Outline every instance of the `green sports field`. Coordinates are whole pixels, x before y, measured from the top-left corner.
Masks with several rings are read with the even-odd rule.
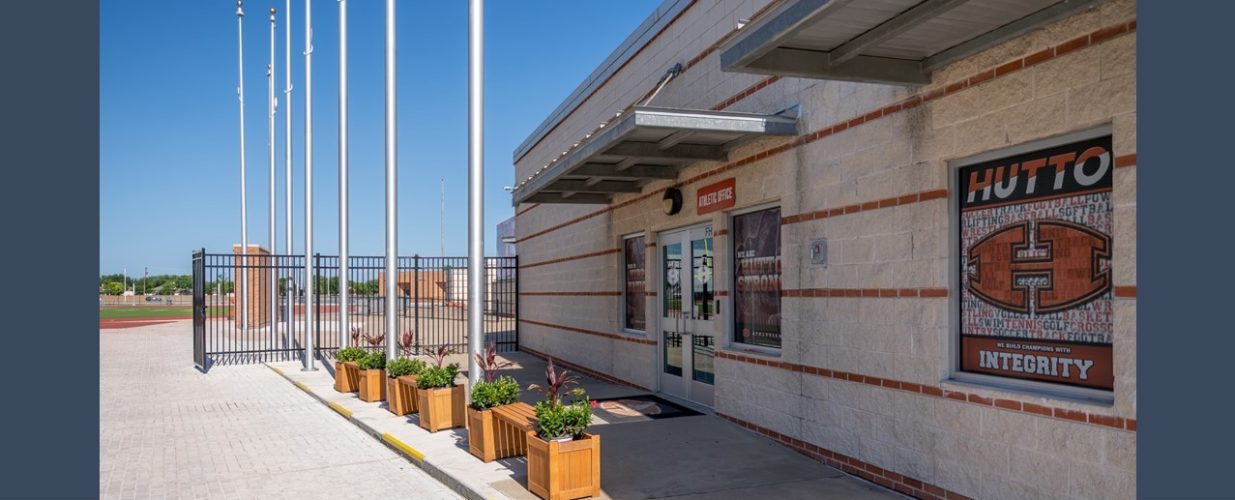
[[[142,318],[189,318],[192,314],[192,307],[110,307],[108,308],[100,308],[99,313],[100,319],[119,319]],[[225,312],[223,307],[210,307],[208,313],[213,314],[221,314]]]

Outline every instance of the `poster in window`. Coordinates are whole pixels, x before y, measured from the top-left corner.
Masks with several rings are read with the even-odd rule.
[[[964,371],[1107,390],[1113,389],[1112,332],[1112,225],[1111,188],[1114,169],[1111,136],[1103,136],[958,168],[960,307],[960,369]]]
[[[781,315],[780,208],[774,208],[735,216],[733,222],[734,266],[734,341],[759,346],[779,348],[781,344]]]
[[[645,312],[646,307],[645,298],[645,240],[643,236],[624,239],[625,305],[625,327],[632,330],[644,331],[646,323]]]

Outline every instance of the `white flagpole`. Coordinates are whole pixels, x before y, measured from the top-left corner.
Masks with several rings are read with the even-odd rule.
[[[349,220],[348,209],[348,158],[347,61],[347,0],[339,0],[339,130],[339,253],[339,276],[338,280],[339,294],[339,347],[348,347],[349,317],[349,236],[348,224]]]
[[[291,51],[291,0],[285,0],[285,75],[285,103],[286,107],[285,118],[285,234],[286,254],[290,256],[293,251],[293,178],[292,110]],[[293,344],[294,328],[294,304],[293,281],[289,279],[286,283],[286,296],[287,318],[285,329],[285,348],[290,359],[290,350]]]
[[[386,174],[385,287],[386,352],[388,358],[396,358],[398,353],[396,342],[398,338],[396,309],[398,301],[396,293],[398,277],[397,272],[397,155],[396,132],[396,89],[395,0],[386,0],[385,73],[385,165]]]
[[[315,275],[313,251],[313,207],[312,116],[311,56],[313,51],[311,20],[311,0],[305,0],[305,123],[304,129],[305,137],[305,251],[305,314],[303,371],[314,371],[314,314],[314,291],[317,280]]]
[[[278,305],[278,295],[274,261],[277,250],[276,223],[276,199],[277,195],[276,184],[276,153],[275,123],[277,104],[275,94],[275,33],[276,29],[275,16],[275,8],[271,7],[270,12],[270,62],[267,69],[268,87],[268,143],[269,165],[269,224],[268,231],[270,250],[270,256],[265,259],[268,264],[266,271],[269,275],[269,308],[267,317],[272,349],[278,342],[276,324]]]
[[[237,89],[240,114],[240,154],[241,220],[241,252],[238,282],[240,286],[234,287],[240,311],[239,317],[240,323],[239,328],[244,329],[248,328],[247,287],[247,251],[248,247],[247,234],[247,207],[245,141],[244,108],[243,17],[242,0],[237,0],[238,42],[238,77],[239,81]]]
[[[483,208],[483,0],[469,0],[469,80],[468,84],[469,108],[469,216],[468,327],[469,331],[468,340],[469,391],[472,386],[481,380],[480,368],[475,355],[483,349],[483,299],[484,295]]]

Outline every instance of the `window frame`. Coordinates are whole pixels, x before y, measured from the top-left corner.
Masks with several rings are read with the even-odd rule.
[[[741,216],[773,209],[780,210],[783,218],[783,207],[779,199],[725,212],[725,217],[728,242],[726,246],[728,274],[726,278],[728,289],[725,311],[725,349],[779,357],[784,346],[783,313],[784,309],[783,294],[777,296],[778,308],[782,313],[780,337],[780,345],[775,347],[741,342],[736,337],[737,296],[736,283],[738,273],[736,249],[735,218]],[[778,223],[777,228],[779,244],[781,251],[781,274],[783,284],[784,268],[784,233]]]
[[[949,312],[948,333],[945,341],[947,353],[947,374],[941,382],[955,385],[1008,391],[1033,396],[1109,407],[1114,405],[1116,391],[1065,385],[1049,382],[1015,378],[971,372],[961,370],[961,324],[960,243],[959,172],[961,168],[1002,158],[1112,134],[1112,127],[1110,123],[1098,126],[991,150],[960,158],[947,161],[948,194],[948,227],[949,249],[948,260],[949,290]],[[1112,337],[1112,349],[1116,341]]]
[[[621,331],[632,334],[641,335],[646,335],[648,319],[647,308],[647,267],[648,261],[647,248],[647,232],[642,232],[622,235],[621,258],[619,269],[620,273],[620,281],[622,290],[619,308]],[[643,297],[644,329],[636,329],[628,326],[627,309],[629,303],[627,273],[627,240],[642,238],[644,247],[642,268],[644,273]]]

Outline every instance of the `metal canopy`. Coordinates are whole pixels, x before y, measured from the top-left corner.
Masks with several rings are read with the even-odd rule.
[[[544,203],[608,204],[613,193],[637,193],[649,181],[659,179],[675,179],[680,169],[695,162],[709,160],[722,161],[727,159],[728,151],[742,142],[764,136],[789,136],[798,134],[797,117],[790,115],[772,115],[646,107],[637,107],[606,127],[594,137],[552,164],[513,191],[512,198],[514,204],[535,202]]]
[[[930,72],[944,65],[969,56],[1048,23],[1068,16],[1094,4],[1096,0],[865,0],[790,0],[751,26],[743,28],[743,33],[721,48],[721,66],[728,71],[880,83],[921,84],[929,82]]]

